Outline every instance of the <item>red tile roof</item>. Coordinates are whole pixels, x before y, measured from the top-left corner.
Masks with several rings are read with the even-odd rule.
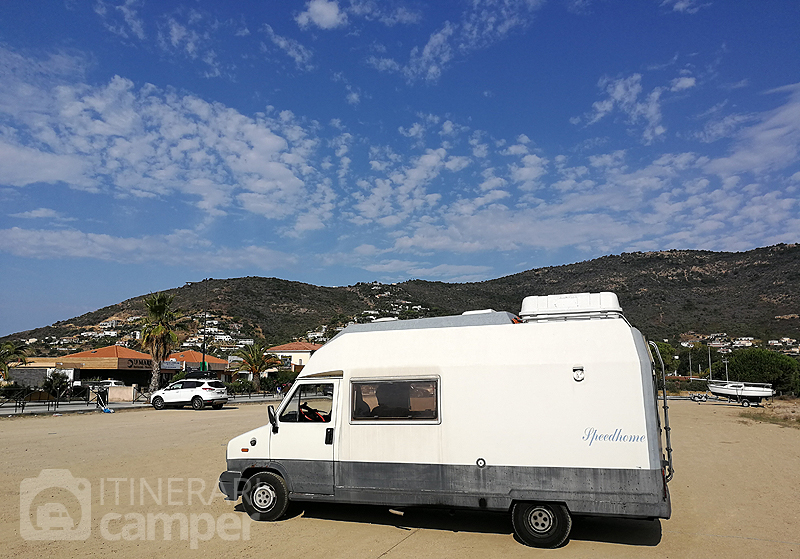
[[[266,351],[268,352],[285,351],[315,351],[323,346],[321,345],[308,342],[293,342],[285,344],[268,348]]]
[[[114,345],[67,355],[60,358],[62,361],[67,359],[78,358],[82,359],[87,358],[122,358],[145,359],[151,359],[150,354],[142,353],[122,346]]]
[[[168,360],[174,359],[179,362],[200,363],[203,361],[203,354],[200,352],[192,350],[169,354]],[[206,354],[205,357],[205,362],[210,363],[226,364],[227,366],[228,361]]]

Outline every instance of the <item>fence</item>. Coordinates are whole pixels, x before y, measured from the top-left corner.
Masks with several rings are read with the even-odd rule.
[[[14,413],[24,413],[26,407],[39,406],[47,411],[55,411],[65,404],[73,404],[91,406],[93,403],[95,408],[105,408],[107,404],[107,390],[104,388],[88,386],[74,386],[65,388],[54,394],[39,388],[23,387],[6,387],[0,388],[0,408],[9,408],[13,402],[14,408]]]

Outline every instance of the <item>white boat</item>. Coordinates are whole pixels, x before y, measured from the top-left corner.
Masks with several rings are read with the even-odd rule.
[[[775,394],[771,384],[765,383],[754,383],[734,381],[708,380],[708,391],[719,397],[724,397],[730,400],[735,400],[746,407],[752,404],[756,404],[760,403],[762,399],[771,397]]]

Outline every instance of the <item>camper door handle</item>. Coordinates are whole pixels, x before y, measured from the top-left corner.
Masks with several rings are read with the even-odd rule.
[[[325,445],[329,445],[333,444],[333,439],[334,429],[332,428],[327,428],[325,434]]]

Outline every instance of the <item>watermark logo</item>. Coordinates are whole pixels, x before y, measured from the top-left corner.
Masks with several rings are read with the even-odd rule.
[[[51,541],[62,540],[86,540],[91,534],[91,486],[88,480],[74,477],[68,469],[44,469],[37,477],[24,479],[20,486],[20,535],[27,540]]]
[[[100,537],[108,541],[167,541],[175,539],[188,542],[190,549],[198,549],[199,543],[217,537],[226,541],[249,540],[251,519],[245,514],[226,513],[216,516],[197,509],[212,505],[213,501],[223,495],[212,485],[208,491],[205,481],[199,478],[174,478],[149,480],[145,478],[100,478],[96,503],[104,513],[96,525]],[[20,486],[20,536],[27,540],[84,540],[90,537],[92,530],[92,486],[87,479],[75,478],[68,469],[45,469],[37,477],[24,479]]]

